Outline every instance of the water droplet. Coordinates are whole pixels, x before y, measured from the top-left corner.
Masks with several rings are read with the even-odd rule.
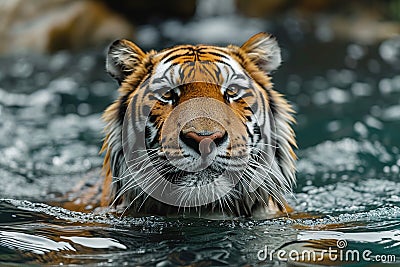
[[[380,107],[376,105],[375,105],[371,107],[370,112],[372,116],[376,117],[380,117],[382,113],[382,111]]]
[[[331,88],[327,91],[329,98],[333,103],[342,104],[348,102],[350,99],[350,95],[347,91],[334,87]]]
[[[331,26],[328,21],[322,20],[320,20],[316,25],[315,35],[317,39],[318,39],[322,42],[327,42],[332,41],[334,37],[334,33]]]
[[[399,166],[397,165],[392,165],[391,170],[392,173],[397,173],[395,174],[399,173]]]
[[[355,44],[350,44],[347,48],[347,52],[350,57],[356,60],[359,60],[365,56],[365,47],[364,49],[361,45]]]
[[[68,52],[64,51],[59,51],[61,52],[58,52],[54,55],[52,57],[49,62],[49,69],[55,72],[59,71],[66,67],[68,64],[70,60],[71,56]]]
[[[48,87],[51,91],[56,92],[58,92],[66,94],[70,94],[72,95],[76,93],[78,86],[77,82],[74,79],[65,77],[63,78],[56,79],[52,81],[51,81]]]
[[[383,171],[385,173],[389,173],[390,171],[390,167],[388,166],[384,166]]]
[[[369,115],[368,114],[365,118],[365,123],[370,127],[372,127],[378,129],[383,129],[383,127],[384,127],[382,122],[377,119],[376,118]]]
[[[380,45],[379,50],[380,55],[386,62],[391,63],[395,63],[399,61],[400,59],[400,37],[396,37],[385,41]]]
[[[394,105],[387,108],[383,111],[382,117],[384,120],[391,121],[396,121],[400,120],[400,105]]]
[[[150,25],[146,25],[139,28],[138,29],[136,36],[138,42],[144,46],[154,46],[159,43],[160,39],[160,34],[156,28],[154,26]]]
[[[34,66],[29,62],[25,59],[18,59],[12,67],[10,71],[11,71],[10,75],[17,78],[28,78],[32,74],[34,70]]]
[[[387,94],[391,93],[392,89],[392,84],[390,80],[391,79],[385,78],[379,81],[379,86],[378,84],[379,89],[382,94]]]
[[[326,92],[327,91],[320,91],[318,92],[317,92],[312,96],[312,100],[314,104],[319,105],[319,106],[327,104],[329,101],[328,96]]]
[[[395,91],[399,92],[400,90],[400,75],[396,75],[396,76],[392,78],[391,83],[392,81],[392,89]]]
[[[86,103],[82,103],[78,105],[77,110],[78,114],[84,116],[88,115],[90,112],[90,105]]]
[[[357,83],[353,83],[351,87],[351,92],[352,90],[353,95],[358,96],[367,96],[371,95],[372,91],[372,87],[368,84],[367,83],[355,82]]]
[[[330,122],[327,124],[327,130],[330,132],[334,132],[338,131],[341,127],[341,122],[339,120],[335,120]]]
[[[368,130],[366,126],[362,123],[361,122],[357,122],[354,124],[354,128],[355,132],[357,132],[361,137],[366,138],[368,135]]]
[[[83,100],[87,100],[87,99],[89,95],[89,90],[85,87],[80,87],[77,91],[76,95],[78,100],[83,101]]]
[[[94,57],[89,55],[86,55],[82,57],[79,62],[79,68],[83,70],[83,71],[87,71],[91,69],[95,66],[96,62]]]

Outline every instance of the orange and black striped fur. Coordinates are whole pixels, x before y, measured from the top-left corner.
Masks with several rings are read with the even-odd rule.
[[[281,94],[273,90],[270,75],[281,63],[280,49],[275,39],[266,33],[260,33],[252,37],[241,46],[181,45],[158,51],[144,52],[132,42],[125,40],[117,40],[110,46],[107,61],[107,72],[119,82],[119,97],[105,112],[103,117],[106,122],[106,135],[102,149],[105,153],[103,169],[105,177],[102,196],[102,204],[121,208],[126,214],[133,215],[153,214],[158,215],[182,215],[238,217],[266,217],[277,211],[286,211],[285,195],[289,194],[295,181],[295,156],[293,149],[296,145],[291,124],[295,122],[292,116],[293,110]],[[170,191],[176,187],[178,191]]]

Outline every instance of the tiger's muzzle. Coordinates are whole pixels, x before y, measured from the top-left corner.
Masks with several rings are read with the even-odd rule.
[[[226,143],[228,138],[228,134],[221,124],[211,119],[207,118],[197,118],[185,124],[180,133],[180,140],[190,149],[191,149],[200,155],[203,160],[204,160],[218,147]]]

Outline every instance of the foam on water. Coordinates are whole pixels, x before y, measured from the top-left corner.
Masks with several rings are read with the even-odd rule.
[[[246,257],[239,262],[257,262],[256,253],[265,245],[274,248],[282,247],[282,244],[312,240],[344,239],[352,243],[375,243],[391,248],[399,245],[399,231],[395,228],[399,226],[400,207],[377,208],[365,212],[345,213],[314,218],[292,219],[285,217],[263,221],[244,220],[230,221],[213,221],[201,219],[168,219],[159,217],[119,218],[109,214],[85,214],[43,204],[21,201],[4,199],[0,201],[2,223],[0,221],[0,246],[14,250],[20,251],[32,260],[39,262],[67,263],[71,261],[84,260],[80,263],[91,263],[102,262],[106,259],[112,259],[112,264],[121,264],[132,256],[137,255],[134,261],[138,264],[149,264],[153,258],[165,259],[159,262],[169,263],[177,261],[172,256],[189,256],[188,262],[195,260],[209,259],[210,255],[214,255],[216,262],[231,262],[237,256]],[[184,242],[178,253],[166,249],[165,244],[176,244],[177,240]],[[43,258],[46,254],[52,256]]]

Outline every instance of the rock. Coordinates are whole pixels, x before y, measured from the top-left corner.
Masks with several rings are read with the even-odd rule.
[[[272,15],[277,13],[281,11],[288,6],[289,2],[288,0],[272,0],[268,1],[262,0],[254,0],[250,1],[246,0],[236,0],[236,3],[238,11],[243,14],[247,16],[254,17],[264,17],[268,15]]]
[[[236,0],[236,5],[239,11],[243,14],[247,16],[254,17],[263,17],[268,16],[279,15],[286,11],[290,9],[294,9],[305,13],[326,11],[327,10],[339,2],[344,2],[344,0],[302,0],[298,1],[282,0],[250,0],[252,1],[244,0]]]
[[[146,1],[132,0],[124,1],[106,0],[102,0],[111,8],[119,13],[124,15],[126,19],[136,24],[140,24],[155,23],[168,19],[174,18],[183,19],[188,19],[192,18],[195,13],[197,0],[156,0]]]
[[[400,24],[395,21],[385,21],[381,18],[372,17],[368,14],[361,14],[358,16],[349,17],[347,16],[340,16],[332,17],[330,22],[331,26],[336,38],[347,40],[362,44],[371,44],[381,42],[390,38],[394,36],[399,36],[400,32]]]
[[[76,50],[92,46],[100,46],[115,39],[122,38],[133,38],[134,31],[132,26],[123,18],[109,10],[104,4],[99,1],[83,0],[79,1],[59,0],[37,0],[33,1],[17,0],[0,0],[0,48],[0,54],[8,53],[33,52],[46,53],[64,49],[71,49]]]

